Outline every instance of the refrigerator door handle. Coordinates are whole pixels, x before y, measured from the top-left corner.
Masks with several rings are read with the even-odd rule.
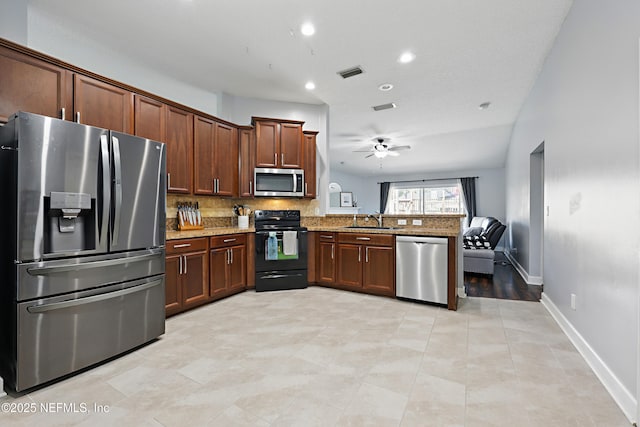
[[[113,292],[86,297],[49,304],[36,305],[27,307],[27,311],[30,313],[40,313],[82,305],[90,303],[102,301],[115,298],[149,289],[162,283],[162,280],[156,280],[142,285],[136,286]]]
[[[103,187],[102,192],[102,214],[101,223],[99,227],[99,231],[100,235],[99,239],[102,243],[102,239],[106,238],[109,219],[110,195],[111,195],[110,188],[110,177],[109,154],[109,147],[107,137],[107,135],[101,135],[100,138],[102,169],[102,183]]]
[[[155,252],[153,253],[125,258],[119,258],[100,261],[88,262],[58,266],[40,267],[35,267],[27,269],[28,273],[33,276],[41,276],[64,272],[75,271],[120,265],[135,262],[140,262],[156,258],[162,253],[160,252]]]
[[[121,216],[122,204],[122,169],[119,140],[114,136],[112,136],[113,145],[114,163],[114,217],[112,233],[112,243],[116,244],[118,240]]]

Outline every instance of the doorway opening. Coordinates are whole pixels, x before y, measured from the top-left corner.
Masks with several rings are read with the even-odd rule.
[[[530,155],[530,206],[529,253],[529,277],[531,282],[543,285],[544,257],[544,242],[545,218],[547,214],[545,206],[544,152],[544,148],[545,142],[543,141]]]

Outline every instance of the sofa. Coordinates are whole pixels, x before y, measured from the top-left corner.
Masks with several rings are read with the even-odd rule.
[[[470,227],[463,233],[463,266],[465,272],[492,275],[494,272],[495,248],[507,227],[494,217],[474,217],[471,222]]]

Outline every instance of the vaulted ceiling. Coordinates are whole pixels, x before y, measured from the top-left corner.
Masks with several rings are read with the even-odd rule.
[[[392,2],[381,0],[242,0],[230,1],[190,0],[120,0],[98,1],[76,0],[29,0],[29,6],[65,25],[156,70],[205,90],[247,97],[328,105],[330,113],[330,167],[360,176],[501,167],[504,163],[512,125],[540,70],[572,2],[568,0],[400,0]],[[389,144],[412,146],[396,157],[376,158],[352,152],[370,146],[375,137],[390,138]],[[359,65],[365,72],[345,80],[336,72]],[[300,33],[302,23],[312,22],[317,32],[308,38]],[[405,64],[397,61],[405,50],[415,53],[415,61]],[[373,106],[394,102],[397,108],[374,112]],[[378,90],[384,82],[394,85],[390,91]],[[304,89],[307,81],[315,82],[315,90]],[[491,103],[485,110],[478,107],[484,102]]]

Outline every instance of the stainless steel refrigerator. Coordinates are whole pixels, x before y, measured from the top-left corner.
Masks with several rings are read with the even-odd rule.
[[[165,147],[162,143],[107,130],[19,111],[0,130],[0,225],[2,229],[0,244],[0,332],[1,374],[9,390],[22,391],[92,365],[153,340],[164,333],[165,207]]]

